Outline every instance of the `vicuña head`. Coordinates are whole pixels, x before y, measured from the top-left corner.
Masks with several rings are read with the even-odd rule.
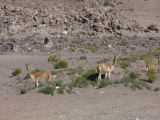
[[[98,76],[98,82],[100,83],[102,73],[105,72],[105,79],[106,79],[108,75],[108,78],[110,81],[111,71],[113,71],[117,60],[117,57],[114,53],[114,56],[112,64],[104,63],[98,64],[97,69],[99,75]]]
[[[52,77],[52,76],[51,72],[47,71],[44,71],[32,72],[30,68],[31,64],[29,63],[30,64],[26,64],[26,68],[28,73],[31,78],[35,83],[35,86],[38,87],[39,85],[39,80],[46,80],[51,81]]]

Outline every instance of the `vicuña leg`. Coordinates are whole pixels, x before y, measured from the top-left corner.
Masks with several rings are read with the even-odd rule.
[[[101,72],[99,72],[98,79],[98,85],[100,85],[101,76]]]
[[[36,87],[40,86],[39,85],[39,81],[37,79],[36,81]]]
[[[111,72],[110,70],[108,73],[108,78],[110,81]]]
[[[106,79],[108,75],[108,71],[106,71],[105,75],[105,79]]]

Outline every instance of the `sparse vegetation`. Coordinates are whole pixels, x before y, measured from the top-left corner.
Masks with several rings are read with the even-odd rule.
[[[146,74],[148,77],[149,82],[151,82],[152,83],[155,79],[156,81],[156,71],[153,69],[149,69]]]
[[[71,81],[71,83],[69,83],[70,88],[72,86],[73,87],[77,87],[82,88],[87,87],[91,85],[91,86],[95,86],[97,83],[97,81],[96,80],[92,80],[92,81],[86,78],[88,77],[88,76],[96,73],[95,69],[90,69],[86,71],[85,71],[81,74],[80,75],[80,76],[76,78],[76,79]]]
[[[12,73],[13,76],[16,76],[22,73],[22,70],[20,68],[16,68]]]
[[[150,52],[144,52],[146,53],[141,53],[140,56],[140,60],[143,60],[148,61],[151,57],[151,56]]]
[[[34,87],[29,85],[24,85],[20,90],[20,94],[26,94],[29,90],[34,89]]]
[[[82,73],[83,71],[83,65],[79,64],[76,68],[72,68],[68,69],[68,71],[67,75],[76,75],[77,74],[78,75]]]
[[[27,88],[22,88],[20,92],[22,94],[28,93],[26,92],[28,91]]]
[[[126,68],[130,67],[130,63],[131,63],[129,59],[127,58],[118,58],[118,61],[117,61],[120,66],[124,69],[128,69]]]
[[[93,52],[97,50],[97,45],[94,43],[88,43],[85,47],[85,49],[87,49]]]
[[[39,90],[40,94],[41,93],[47,94],[54,95],[55,86],[51,85],[52,84],[48,84],[44,86],[40,89]]]
[[[160,91],[160,87],[155,87],[157,88],[154,88],[155,93],[156,92]]]
[[[66,87],[63,82],[64,81],[58,80],[57,81],[53,81],[49,82],[41,87],[39,90],[40,93],[48,94],[53,95],[55,94],[56,91],[58,94],[64,94],[65,90],[65,86]]]
[[[74,47],[70,47],[68,48],[69,52],[75,52],[76,49]]]
[[[80,60],[86,60],[88,58],[86,56],[82,56],[81,55]]]
[[[127,42],[123,41],[119,43],[116,44],[119,46],[128,46],[130,44]]]
[[[107,79],[108,80],[105,79],[100,81],[100,86],[99,84],[98,88],[102,88],[112,84],[112,82]]]
[[[157,25],[153,24],[147,27],[149,30],[155,31],[159,31],[159,28],[158,30]]]
[[[54,68],[57,69],[64,68],[68,68],[68,63],[67,62],[63,60],[60,60],[54,64]]]
[[[150,32],[150,30],[149,29],[145,29],[144,32]]]
[[[122,84],[123,82],[124,86],[129,87],[134,90],[138,89],[143,90],[145,88],[149,90],[151,90],[151,86],[145,82],[144,81],[140,81],[138,78],[138,75],[134,72],[130,72],[126,74],[122,80]]]
[[[59,59],[58,59],[56,55],[52,55],[48,57],[48,62],[53,62],[51,63],[58,62]]]

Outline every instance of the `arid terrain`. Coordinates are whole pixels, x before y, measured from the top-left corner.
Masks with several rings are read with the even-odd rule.
[[[160,70],[160,14],[160,0],[0,0],[0,120],[87,120],[159,120],[160,116],[160,74],[158,70]],[[24,79],[27,74],[25,63],[31,63],[32,69],[45,70],[51,71],[57,76],[51,81],[57,81],[62,80],[66,85],[75,79],[82,78],[83,73],[97,67],[97,64],[105,62],[112,63],[113,55],[117,55],[118,59],[111,76],[112,83],[104,87],[96,89],[95,86],[90,84],[86,87],[74,87],[71,94],[65,93],[61,95],[56,93],[52,96],[38,92],[39,88],[28,90],[25,94],[21,94],[23,88],[26,84],[33,86],[34,82],[30,79]],[[56,63],[48,61],[48,57],[55,55],[60,59],[68,62],[68,68],[56,69],[55,66]],[[152,66],[155,71],[156,77],[151,76],[154,81],[150,83],[147,71],[147,64]],[[139,77],[132,76],[130,83],[126,85],[125,76],[128,71],[134,72]],[[20,75],[11,76],[16,68],[22,69]],[[94,74],[94,81],[98,76],[97,71]],[[134,83],[136,78],[141,82]],[[89,73],[87,77],[91,75]]]

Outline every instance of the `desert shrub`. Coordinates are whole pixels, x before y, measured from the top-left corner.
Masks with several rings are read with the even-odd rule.
[[[20,74],[21,72],[22,74],[22,72],[20,68],[16,68],[12,73],[13,76],[16,76]]]
[[[39,92],[42,93],[47,94],[54,95],[55,91],[56,92],[59,94],[64,94],[64,93],[66,89],[66,85],[62,82],[64,81],[58,80],[54,81],[49,82],[41,87],[40,86]]]
[[[70,75],[75,75],[77,73],[75,68],[72,68],[68,69],[67,75],[72,76]]]
[[[68,50],[70,52],[75,52],[77,50],[73,47],[69,47]]]
[[[116,44],[119,46],[128,46],[130,44],[127,42],[123,41],[119,43]]]
[[[67,62],[63,60],[60,60],[54,64],[54,68],[57,69],[64,68],[68,68],[68,63]]]
[[[128,72],[130,73],[126,73],[126,74],[122,80],[121,80],[125,87],[129,87],[134,90],[139,89],[141,90],[145,88],[149,90],[151,89],[151,86],[145,82],[144,81],[140,81],[138,78],[138,75],[134,72]]]
[[[67,75],[74,75],[78,74],[78,75],[82,73],[83,71],[83,66],[84,65],[80,64],[79,65],[78,64],[76,68],[72,68],[68,69],[68,71]]]
[[[75,68],[69,68],[68,71],[67,75],[80,75],[83,71],[83,65],[82,64],[78,64]]]
[[[97,50],[97,45],[94,43],[88,43],[85,47],[85,49],[87,49],[93,52]]]
[[[160,87],[157,87],[155,88],[154,89],[155,92],[160,91]]]
[[[132,72],[134,71],[130,72],[129,77],[132,79],[137,79],[139,75],[138,74],[137,72]]]
[[[131,63],[130,60],[127,58],[118,58],[118,61],[117,61],[120,66],[124,69],[128,68],[128,66],[129,68]]]
[[[159,31],[159,30],[156,25],[153,24],[147,27],[149,30],[155,31]]]
[[[69,85],[71,88],[76,87],[82,88],[90,86],[90,85],[93,86],[97,84],[97,83],[96,79],[95,81],[88,80],[87,77],[92,74],[95,74],[96,72],[97,71],[93,68],[94,69],[90,69],[86,71],[85,71],[78,76],[80,77],[78,77],[74,80],[72,80],[69,84]]]
[[[35,87],[28,85],[24,85],[20,90],[20,94],[25,94],[32,89],[36,88]]]
[[[131,53],[129,56],[130,61],[135,62],[136,60],[140,60],[140,53]]]
[[[146,53],[141,53],[140,57],[140,61],[141,60],[149,61],[152,56],[151,55],[149,52],[144,52]]]
[[[73,81],[73,79],[71,82],[66,85],[66,92],[69,94],[73,93],[74,84],[75,84]]]
[[[149,29],[145,29],[144,32],[150,32],[150,30]]]
[[[57,62],[58,62],[59,59],[58,59],[56,55],[52,55],[48,57],[48,62],[54,62],[52,63]]]
[[[120,80],[117,80],[113,81],[113,84],[121,84],[123,82]]]
[[[21,88],[20,94],[24,94],[27,93],[28,89],[26,88]]]
[[[64,94],[66,89],[65,87],[67,86],[64,85],[62,86],[58,89],[57,88],[57,93],[60,94]],[[67,93],[68,93],[68,92],[67,91]]]
[[[108,80],[105,79],[100,81],[100,86],[99,84],[98,88],[102,88],[112,84],[112,81],[110,81],[107,79]]]
[[[82,56],[81,55],[80,60],[86,60],[88,58],[86,56]]]
[[[129,56],[129,60],[135,62],[137,60],[147,60],[151,58],[151,56],[150,52],[138,52],[134,53],[131,53]]]
[[[160,57],[160,48],[158,44],[157,46],[153,46],[149,48],[151,49],[149,50],[151,55],[157,57],[157,58]]]
[[[153,69],[149,69],[146,74],[148,76],[148,80],[151,82],[154,82],[152,81],[156,80],[156,71]]]
[[[85,88],[83,87],[88,87],[89,85],[88,81],[86,79],[79,77],[75,80],[73,80],[71,84],[75,85],[74,86],[74,87]]]
[[[50,85],[52,84],[49,84],[45,85],[41,88],[39,90],[40,94],[41,93],[47,94],[54,95],[54,91],[56,86]]]

